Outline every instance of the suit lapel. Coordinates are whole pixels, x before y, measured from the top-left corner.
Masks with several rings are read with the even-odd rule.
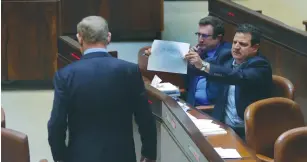
[[[234,59],[233,58],[231,59],[225,63],[225,66],[228,68],[232,68],[232,66]]]

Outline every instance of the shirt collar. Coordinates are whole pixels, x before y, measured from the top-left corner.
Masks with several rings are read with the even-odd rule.
[[[234,58],[232,64],[233,68],[238,68],[239,67],[247,61],[240,63],[242,64],[238,64],[234,61],[236,60]]]
[[[85,50],[83,54],[85,55],[90,53],[99,52],[103,52],[107,53],[108,52],[106,48],[90,48],[86,50]]]

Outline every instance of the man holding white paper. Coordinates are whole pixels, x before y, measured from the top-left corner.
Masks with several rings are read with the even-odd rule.
[[[223,55],[230,52],[231,44],[226,42],[222,41],[224,34],[224,26],[223,22],[219,19],[215,17],[211,16],[207,16],[199,21],[199,27],[198,32],[195,33],[198,39],[198,44],[194,46],[189,49],[187,49],[188,44],[175,42],[173,48],[176,47],[178,52],[162,50],[164,56],[159,58],[159,62],[160,61],[167,65],[163,68],[154,68],[154,64],[161,65],[162,63],[156,63],[158,59],[156,53],[159,53],[161,50],[157,52],[155,49],[157,42],[154,42],[152,48],[145,51],[145,55],[150,56],[148,63],[148,70],[162,71],[167,72],[175,72],[183,74],[187,74],[185,77],[187,88],[186,88],[188,93],[187,98],[187,102],[193,106],[208,105],[215,104],[216,99],[220,92],[220,83],[211,82],[207,80],[205,76],[196,74],[193,70],[189,70],[191,67],[185,61],[180,60],[181,54],[183,58],[183,56],[190,51],[196,52],[201,58],[203,60],[214,63],[219,64],[219,55]],[[168,56],[167,53],[171,53],[172,56]],[[166,46],[171,43],[164,44],[165,42],[162,43]],[[162,42],[159,42],[160,47]]]
[[[244,112],[249,105],[258,100],[270,97],[272,84],[272,71],[270,63],[258,50],[260,46],[261,33],[259,29],[250,24],[242,24],[238,26],[235,36],[234,36],[231,54],[233,57],[229,58],[228,55],[221,55],[222,65],[219,65],[202,60],[196,52],[191,52],[184,57],[195,67],[194,71],[200,73],[200,75],[206,75],[207,79],[216,82],[224,83],[223,92],[219,97],[214,108],[212,115],[214,118],[232,127],[241,138],[244,138],[245,134]]]

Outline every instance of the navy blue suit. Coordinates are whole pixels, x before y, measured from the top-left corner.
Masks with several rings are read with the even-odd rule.
[[[64,162],[117,162],[121,161],[130,162],[136,162],[136,157],[133,136],[133,114],[137,124],[138,124],[142,142],[142,155],[151,159],[156,159],[156,155],[157,135],[155,121],[149,106],[141,74],[137,65],[118,59],[111,57],[108,53],[100,52],[85,54],[80,60],[71,64],[56,72],[54,79],[54,99],[51,117],[48,123],[49,142],[54,160],[64,160]],[[67,126],[69,131],[68,146],[65,145],[66,132]]]
[[[187,81],[188,88],[187,91],[188,91],[187,100],[188,103],[194,106],[198,106],[195,103],[195,98],[196,86],[198,81],[197,76],[204,76],[204,75],[194,71],[193,66],[189,64],[188,68]],[[206,55],[206,53],[201,54],[201,58],[206,61],[217,65],[221,64],[221,59],[225,59],[226,58],[221,58],[221,56],[227,56],[227,55],[231,50],[232,43],[224,42],[217,48],[215,55],[212,59],[208,59]],[[213,104],[215,104],[216,100],[220,93],[222,88],[222,84],[218,82],[213,82],[209,80],[207,80],[207,84],[206,88],[207,96],[208,100]],[[229,58],[231,57],[233,56],[229,56]]]
[[[209,73],[201,72],[195,68],[194,71],[207,75],[208,80],[215,82],[223,83],[222,92],[218,98],[213,111],[212,116],[219,121],[224,122],[225,116],[225,110],[227,101],[229,85],[235,85],[235,101],[237,113],[240,118],[244,120],[244,114],[245,110],[249,105],[258,100],[267,98],[271,97],[272,77],[272,71],[271,66],[268,60],[263,56],[259,52],[256,57],[252,57],[242,64],[239,68],[235,69],[232,68],[232,64],[234,60],[231,56],[231,52],[220,55],[220,61],[221,65],[210,64],[210,69]],[[239,135],[244,136],[244,130],[238,130],[234,129]]]

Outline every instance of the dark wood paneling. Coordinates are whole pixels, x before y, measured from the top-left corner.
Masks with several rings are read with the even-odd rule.
[[[161,37],[161,32],[163,29],[163,0],[97,0],[62,0],[61,6],[62,10],[62,23],[63,35],[68,35],[75,34],[77,29],[76,30],[77,23],[81,21],[81,19],[87,16],[94,15],[99,15],[105,18],[108,22],[110,31],[112,32],[112,41],[135,40],[149,40]]]
[[[66,57],[60,54],[58,54],[57,63],[57,69],[60,69],[73,62],[79,60],[75,58],[70,56],[67,57],[66,55]]]
[[[307,48],[306,43],[307,37],[307,33],[303,31],[289,26],[279,21],[274,19],[242,6],[230,1],[224,0],[209,0],[209,9],[210,15],[218,16],[227,22],[231,24],[250,23],[256,26],[261,29],[264,34],[265,39],[269,40],[280,46],[284,46],[288,49],[294,51],[299,54],[307,55]]]
[[[76,33],[77,28],[76,27],[77,25],[84,17],[92,15],[99,15],[103,17],[107,20],[109,20],[109,0],[63,0],[61,1],[62,15],[62,31],[64,35],[75,33]]]
[[[7,79],[12,80],[45,80],[52,79],[54,73],[56,69],[56,54],[57,48],[56,41],[58,34],[59,10],[60,4],[58,0],[50,0],[48,1],[2,1],[2,23],[6,28],[6,47],[6,53],[8,69],[8,75]]]
[[[111,0],[110,3],[110,8],[116,8],[116,10],[110,10],[110,29],[115,40],[129,40],[129,38],[134,38],[138,40],[147,39],[153,39],[161,37],[160,33],[163,28],[163,0],[128,0],[130,1],[124,0]]]
[[[116,10],[111,10],[110,13],[110,26],[111,30],[118,31],[128,32],[129,31],[149,31],[154,30],[159,31],[161,30],[161,26],[160,21],[162,11],[161,4],[159,4],[164,2],[160,0],[153,1],[151,0],[113,0],[111,1],[110,2],[110,8],[116,8]]]
[[[8,39],[7,38],[7,29],[6,24],[2,23],[1,24],[1,79],[3,80],[7,80],[8,71],[7,58],[7,47],[6,49]]]
[[[279,75],[289,79],[294,85],[296,90],[295,95],[295,99],[300,105],[307,120],[307,73],[305,72],[307,68],[307,33],[288,26],[283,23],[266,16],[234,3],[223,0],[209,1],[209,9],[210,15],[217,16],[224,20],[226,31],[225,40],[232,41],[233,37],[235,33],[236,25],[242,23],[249,23],[253,24],[261,29],[263,33],[263,38],[260,44],[260,52],[270,60],[273,70],[273,74]]]

